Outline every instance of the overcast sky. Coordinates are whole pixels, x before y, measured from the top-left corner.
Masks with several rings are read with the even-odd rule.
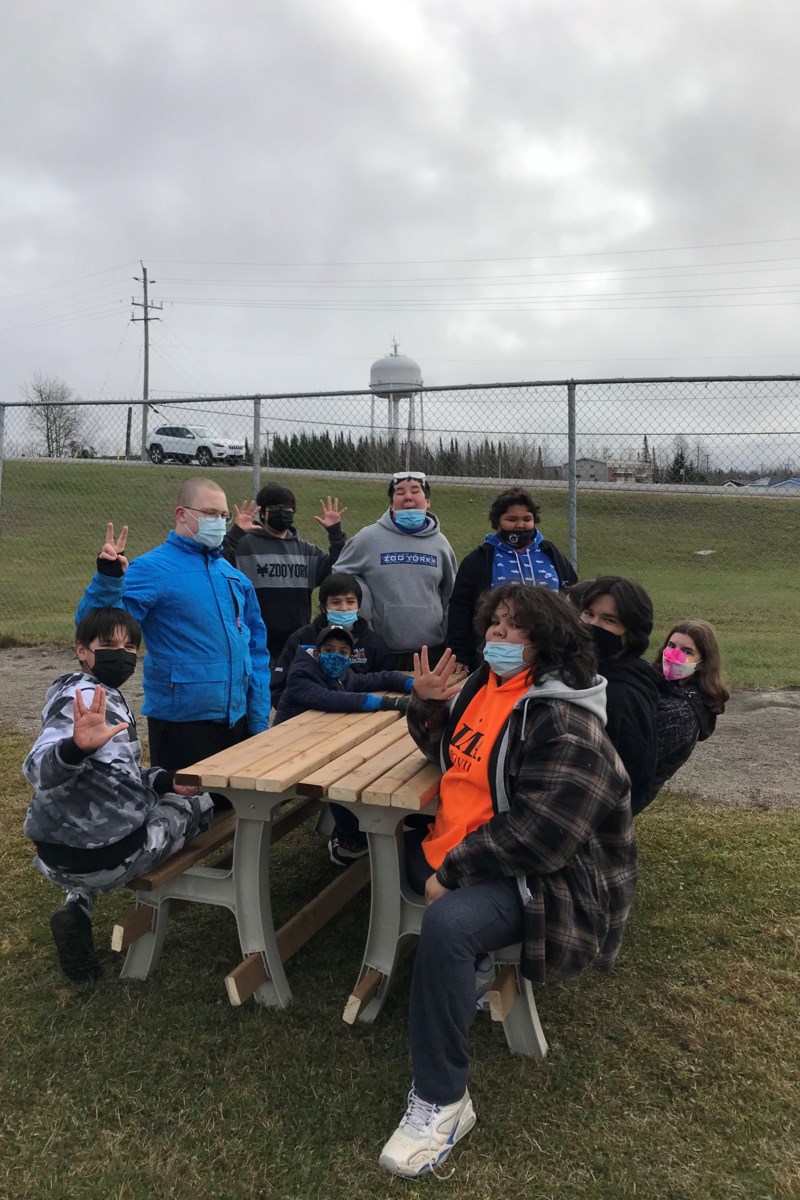
[[[426,384],[617,375],[790,373],[800,370],[796,320],[800,298],[800,118],[797,59],[800,8],[795,0],[546,0],[291,0],[75,2],[32,0],[4,7],[0,83],[3,95],[0,286],[4,397],[12,401],[35,370],[59,376],[85,397],[141,395],[142,326],[130,323],[132,296],[141,301],[140,259],[154,281],[150,298],[164,306],[152,335],[151,395],[365,388],[371,362],[388,350],[393,336],[421,365]]]

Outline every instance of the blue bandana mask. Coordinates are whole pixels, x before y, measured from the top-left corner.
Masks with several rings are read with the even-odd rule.
[[[349,657],[337,652],[327,652],[321,651],[318,656],[317,661],[325,674],[332,679],[339,679],[343,673],[347,670],[350,665],[350,661]]]
[[[483,659],[495,673],[502,676],[514,673],[527,665],[524,660],[524,656],[528,643],[509,643],[487,642],[483,650]]]
[[[209,517],[203,516],[198,518],[198,530],[193,540],[210,549],[220,548],[226,532],[226,520],[221,517]]]
[[[396,525],[405,532],[416,532],[422,529],[426,521],[427,517],[425,510],[417,509],[402,509],[393,513],[393,518]]]
[[[335,610],[326,610],[325,615],[328,624],[334,627],[349,628],[353,626],[358,618],[358,610],[343,611]]]

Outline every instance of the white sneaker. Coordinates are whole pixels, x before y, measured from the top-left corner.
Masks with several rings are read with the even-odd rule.
[[[413,1084],[408,1096],[408,1108],[397,1129],[385,1145],[380,1156],[380,1163],[390,1174],[414,1178],[433,1170],[447,1158],[455,1144],[471,1130],[477,1119],[468,1091],[459,1101],[447,1106],[440,1106],[426,1102],[417,1097]]]

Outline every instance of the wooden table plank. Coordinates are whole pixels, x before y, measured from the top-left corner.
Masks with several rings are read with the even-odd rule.
[[[352,802],[360,800],[364,789],[414,753],[416,748],[412,738],[407,733],[401,739],[364,763],[355,770],[341,777],[329,786],[328,795],[331,800]]]
[[[295,719],[296,724],[288,722],[281,726],[264,731],[244,741],[199,761],[176,773],[176,782],[193,786],[214,787],[227,787],[231,775],[270,752],[271,748],[277,748],[299,735],[301,730],[313,723],[314,717],[320,717],[319,713],[305,712]]]
[[[275,731],[276,739],[283,729],[288,729],[287,735],[274,747],[264,752],[257,758],[231,774],[228,786],[237,789],[257,789],[260,779],[273,770],[293,761],[301,754],[332,737],[357,725],[360,714],[323,714],[318,712],[314,715],[327,719],[318,723],[312,722],[292,728],[295,719],[279,726]],[[332,716],[338,720],[331,721]]]
[[[407,736],[407,729],[404,722],[398,721],[360,744],[340,757],[308,775],[298,783],[298,793],[316,798],[326,795],[329,785],[357,768],[401,739]]]
[[[390,799],[390,807],[404,808],[415,811],[421,808],[437,795],[442,775],[440,768],[429,763],[419,773],[415,775],[397,790],[392,792]]]
[[[404,760],[388,771],[379,779],[370,784],[363,792],[361,798],[362,802],[372,804],[390,806],[392,793],[421,771],[430,762],[420,750],[413,749]]]
[[[276,767],[270,767],[269,772],[262,772],[255,785],[258,791],[278,792],[295,785],[304,777],[333,759],[349,750],[371,735],[399,720],[400,713],[395,710],[368,714],[354,714],[358,719],[345,728],[345,719],[341,719],[338,733],[318,743],[313,749],[309,749]],[[239,786],[234,778],[232,786]]]

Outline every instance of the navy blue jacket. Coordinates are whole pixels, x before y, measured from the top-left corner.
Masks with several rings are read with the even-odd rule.
[[[312,622],[295,631],[288,639],[278,661],[272,663],[271,693],[273,705],[278,708],[284,687],[299,647],[314,647],[321,631],[330,623],[324,615],[318,614]],[[360,617],[350,629],[354,642],[350,668],[359,675],[382,670],[389,654],[385,641],[370,626],[365,619]]]
[[[378,691],[408,692],[411,681],[410,677],[394,670],[359,674],[348,668],[337,681],[328,677],[313,657],[305,649],[299,648],[291,667],[274,722],[274,726],[309,709],[331,712],[351,713],[363,711],[366,694]]]

